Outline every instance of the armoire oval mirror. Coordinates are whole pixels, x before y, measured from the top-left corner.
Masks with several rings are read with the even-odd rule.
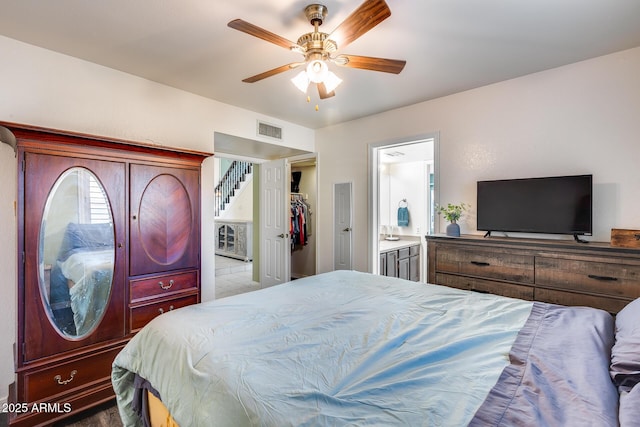
[[[88,335],[96,328],[103,316],[109,300],[113,280],[115,253],[113,221],[109,201],[101,184],[94,174],[86,168],[74,167],[65,171],[53,185],[46,202],[39,233],[39,282],[42,301],[51,321],[62,335],[69,339],[80,339]]]

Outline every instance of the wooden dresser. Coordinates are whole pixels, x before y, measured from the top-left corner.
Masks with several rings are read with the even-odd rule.
[[[9,401],[16,410],[8,416],[10,426],[34,426],[45,425],[114,398],[110,377],[112,360],[137,330],[162,313],[200,301],[200,170],[202,161],[210,154],[0,122],[17,138],[18,180],[18,238],[17,329],[15,351],[16,382],[9,389]]]
[[[600,308],[615,314],[622,309],[627,303],[640,296],[640,249],[613,247],[607,243],[579,243],[563,240],[543,240],[473,236],[452,237],[433,235],[426,236],[428,257],[428,282],[463,289],[491,293],[518,298],[572,306],[581,305]]]

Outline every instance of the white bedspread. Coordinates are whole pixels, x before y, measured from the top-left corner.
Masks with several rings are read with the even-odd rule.
[[[129,408],[132,397],[134,372],[145,378],[159,391],[162,400],[180,426],[291,426],[342,425],[463,426],[469,422],[508,363],[508,352],[531,310],[532,303],[493,295],[470,293],[448,288],[350,271],[338,271],[298,280],[272,288],[188,307],[159,316],[133,338],[115,360],[112,379],[125,425],[140,425]]]

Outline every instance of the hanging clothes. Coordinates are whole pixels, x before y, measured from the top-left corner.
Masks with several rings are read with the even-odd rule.
[[[291,197],[290,233],[291,237],[291,250],[300,249],[308,243],[308,238],[309,234],[307,230],[307,225],[309,222],[310,209],[308,204],[300,194],[292,194]]]

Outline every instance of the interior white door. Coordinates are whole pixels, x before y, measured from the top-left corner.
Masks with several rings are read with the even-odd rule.
[[[352,270],[352,183],[338,183],[334,185],[334,270]]]
[[[290,222],[290,206],[288,202],[290,189],[289,166],[286,158],[260,164],[260,279],[261,287],[263,288],[290,281],[290,238],[289,234]]]

